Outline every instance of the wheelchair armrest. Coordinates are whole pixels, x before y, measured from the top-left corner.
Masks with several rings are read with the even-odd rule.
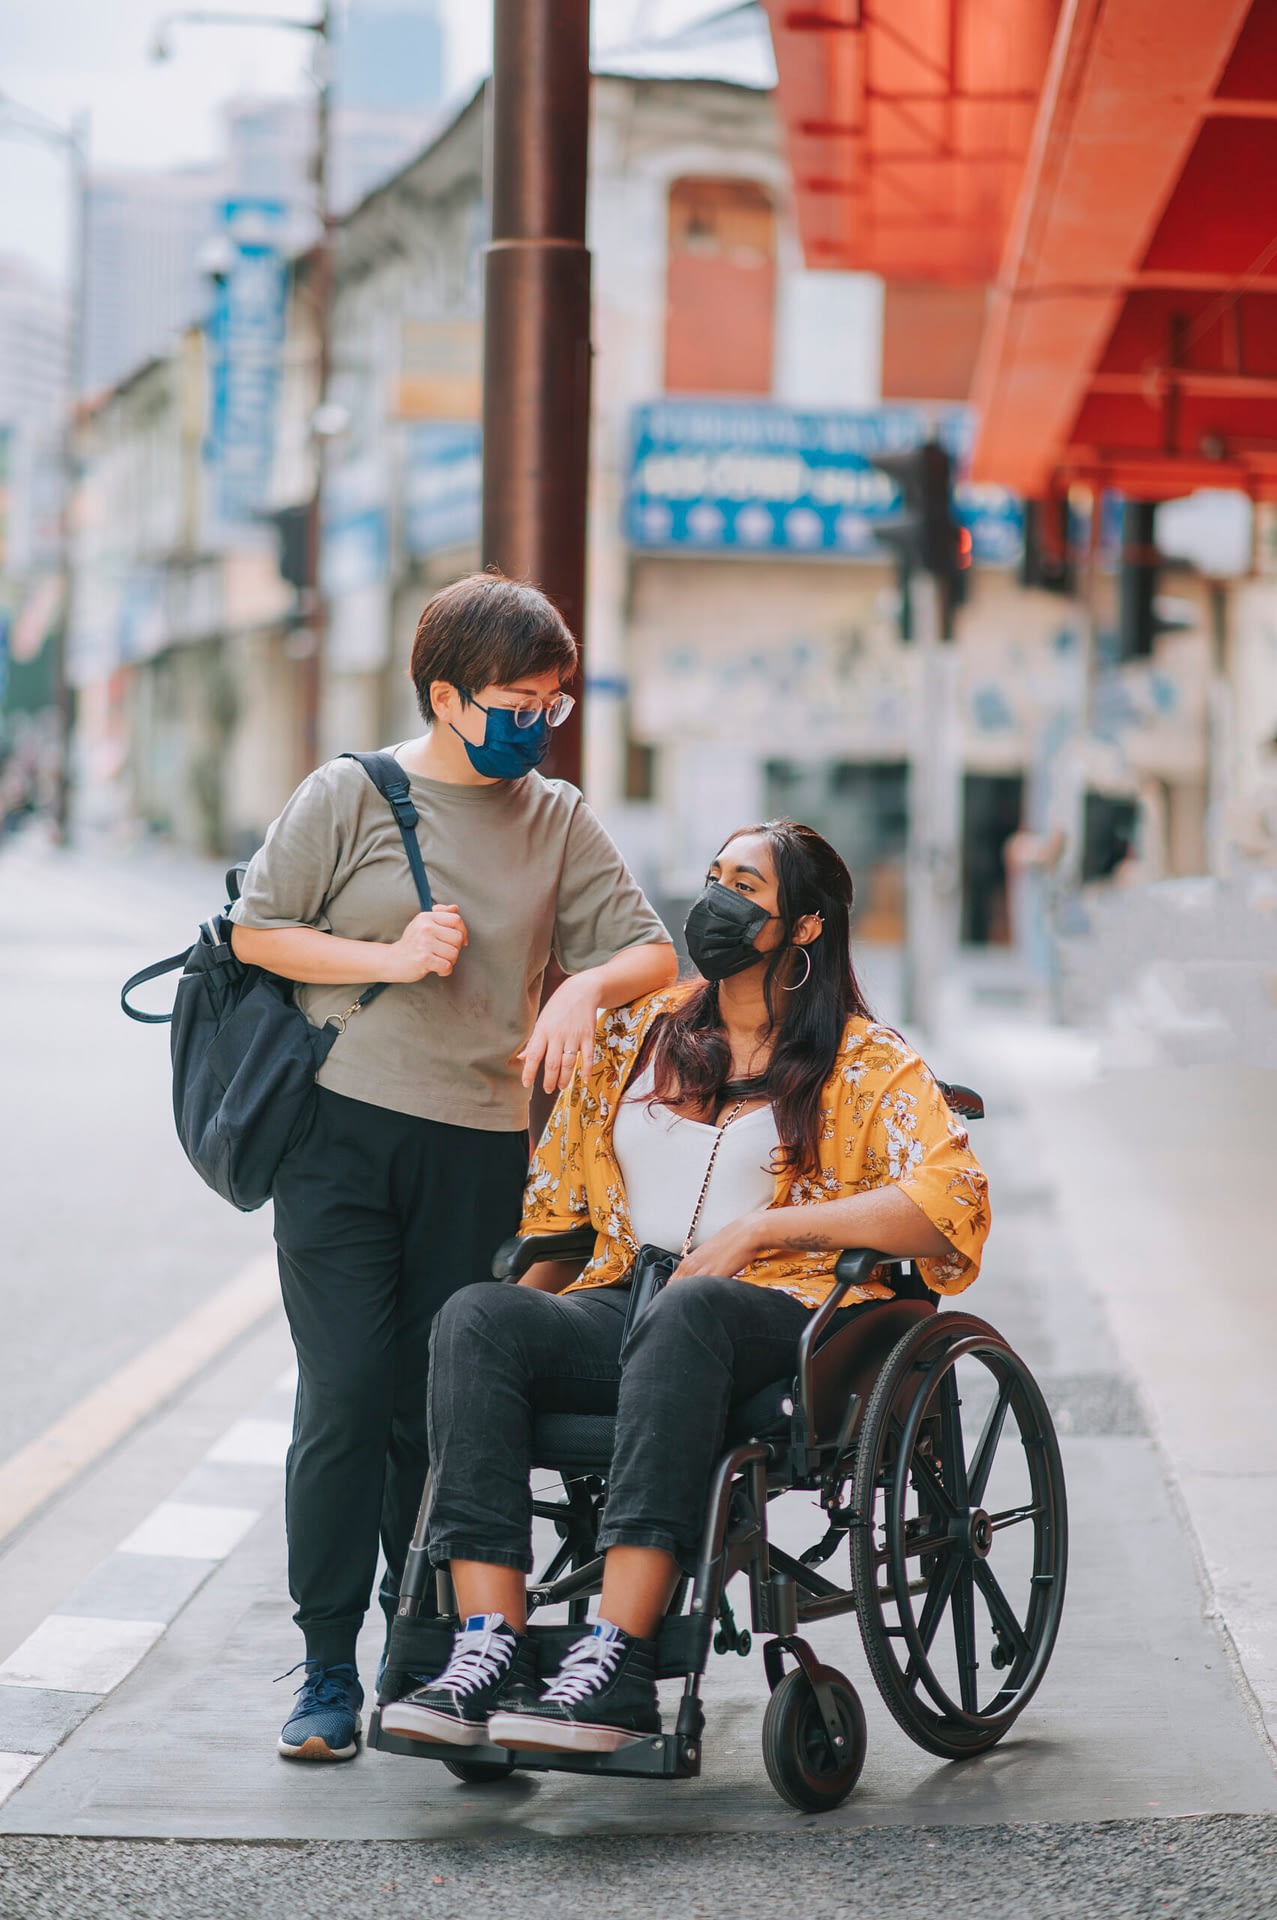
[[[851,1287],[865,1285],[877,1267],[902,1265],[902,1256],[890,1256],[868,1249],[851,1249],[841,1253],[835,1265],[833,1289],[813,1315],[802,1333],[799,1344],[796,1382],[798,1403],[809,1422],[813,1412],[812,1387],[812,1367],[821,1338]]]
[[[962,1084],[937,1081],[938,1088],[950,1108],[964,1118],[972,1120],[985,1118],[985,1104],[982,1096],[975,1090]]]
[[[564,1233],[515,1236],[503,1242],[492,1259],[492,1273],[495,1280],[516,1281],[537,1262],[580,1259],[582,1266],[591,1258],[595,1250],[597,1236],[593,1225],[586,1225]]]

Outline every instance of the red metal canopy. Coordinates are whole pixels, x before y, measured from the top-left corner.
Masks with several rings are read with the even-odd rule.
[[[1073,0],[1062,16],[1020,194],[991,307],[972,395],[981,417],[974,471],[1034,495],[1058,479],[1083,478],[1152,500],[1203,486],[1233,486],[1277,498],[1277,6],[1266,0]]]
[[[1277,499],[1277,0],[1063,0],[1047,58],[1055,7],[1040,0],[769,0],[804,244],[811,264],[858,267],[897,277],[994,282],[972,395],[981,420],[973,474],[1035,496],[1076,478],[1155,500],[1213,484]]]
[[[892,278],[988,282],[996,271],[1032,128],[1059,0],[767,0],[804,249],[812,266],[857,268]]]

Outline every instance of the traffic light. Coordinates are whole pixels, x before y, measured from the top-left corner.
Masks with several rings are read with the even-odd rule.
[[[1025,500],[1024,505],[1024,541],[1019,584],[1069,596],[1075,592],[1076,582],[1067,494],[1056,492],[1041,500]]]
[[[952,463],[949,453],[934,439],[907,452],[875,455],[871,463],[894,482],[902,498],[901,511],[875,528],[875,538],[897,552],[906,582],[909,569],[916,568],[932,575],[940,585],[944,604],[943,633],[949,637],[949,615],[965,598],[966,578],[972,559],[971,533],[954,516],[952,497]]]
[[[1118,660],[1149,657],[1159,633],[1187,630],[1195,625],[1190,608],[1183,617],[1176,608],[1159,604],[1157,591],[1160,571],[1166,563],[1155,542],[1155,503],[1129,500],[1124,503],[1122,521],[1122,548],[1118,584]]]

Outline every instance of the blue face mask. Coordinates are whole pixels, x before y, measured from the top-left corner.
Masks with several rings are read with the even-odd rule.
[[[494,707],[482,708],[476,700],[469,702],[486,715],[484,739],[481,745],[471,744],[454,725],[452,729],[461,739],[474,770],[485,777],[510,780],[523,778],[545,758],[550,745],[550,730],[544,712],[531,727],[518,727],[513,710]]]

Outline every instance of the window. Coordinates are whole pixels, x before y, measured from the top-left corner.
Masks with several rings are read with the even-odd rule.
[[[665,387],[668,392],[767,394],[771,392],[776,281],[774,212],[768,193],[750,181],[688,177],[674,182],[670,188],[665,347]]]

